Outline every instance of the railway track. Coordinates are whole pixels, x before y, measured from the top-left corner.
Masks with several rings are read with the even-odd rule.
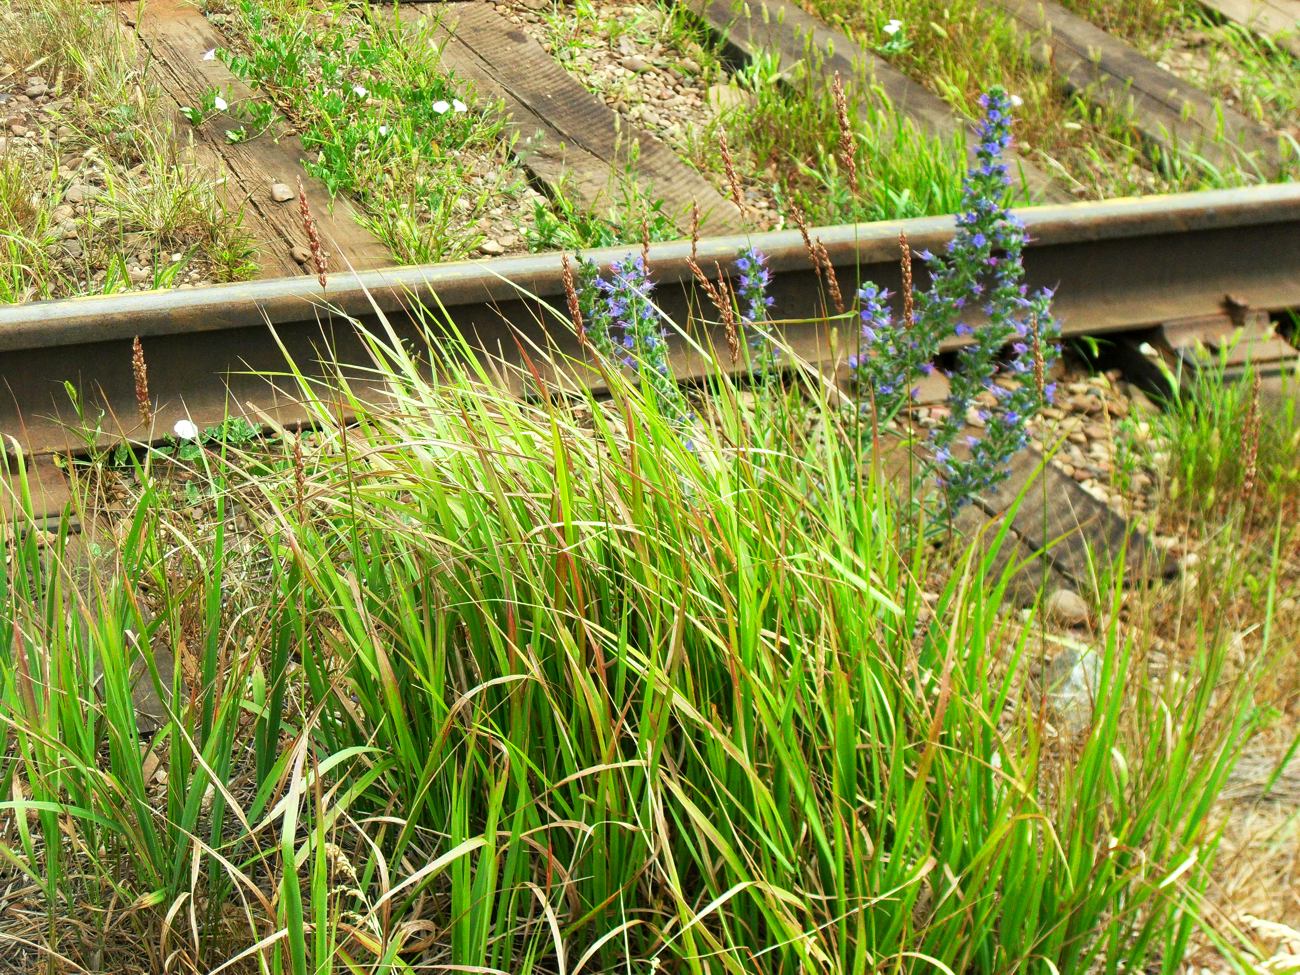
[[[80,389],[82,413],[105,416],[100,441],[146,440],[187,417],[204,427],[234,412],[291,426],[305,419],[287,386],[280,388],[265,375],[283,369],[286,353],[310,374],[323,375],[322,360],[366,361],[355,322],[372,326],[381,312],[402,338],[421,339],[421,314],[450,323],[482,348],[511,361],[532,344],[578,355],[576,341],[565,326],[560,254],[332,274],[323,290],[314,278],[294,277],[190,289],[36,303],[0,308],[0,432],[38,468],[53,455],[86,449],[65,385]],[[1134,337],[1196,321],[1203,338],[1230,331],[1247,309],[1267,313],[1300,307],[1300,185],[1276,185],[1221,192],[1032,208],[1019,212],[1032,238],[1024,257],[1030,283],[1057,287],[1056,308],[1067,336],[1126,334]],[[791,345],[811,360],[830,362],[851,346],[856,321],[826,316],[825,297],[797,232],[701,239],[697,257],[704,268],[728,264],[744,246],[756,246],[770,256],[776,307]],[[898,234],[903,231],[917,248],[941,246],[952,233],[952,218],[925,218],[907,221],[816,229],[845,287],[862,279],[897,288]],[[691,244],[652,244],[649,253],[663,310],[677,322],[706,305],[687,265]],[[156,420],[147,430],[138,422],[130,353],[135,336],[145,348]],[[675,369],[685,379],[702,365],[684,346],[676,352]],[[47,508],[60,506],[59,477],[50,475]],[[603,263],[625,256],[626,247],[590,253]],[[703,339],[723,343],[704,326]]]

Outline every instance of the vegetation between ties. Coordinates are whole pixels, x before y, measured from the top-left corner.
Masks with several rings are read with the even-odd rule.
[[[1154,652],[1162,599],[1100,583],[1104,618],[1088,634],[1085,695],[1062,699],[1048,677],[1063,637],[1036,614],[1009,614],[1003,528],[971,541],[927,530],[998,474],[1048,390],[1054,336],[1047,296],[1022,289],[1019,228],[1003,208],[1009,99],[992,91],[956,237],[895,319],[877,287],[862,281],[851,309],[810,238],[835,319],[862,333],[851,401],[782,343],[763,255],[750,248],[737,261],[737,286],[701,275],[729,340],[694,393],[672,383],[667,335],[680,329],[654,306],[646,255],[573,272],[567,316],[593,355],[580,363],[547,349],[523,368],[482,361],[451,322],[424,318],[428,341],[418,357],[383,322],[366,337],[382,400],[363,399],[342,369],[323,384],[291,371],[316,431],[263,438],[235,425],[204,432],[185,420],[168,444],[71,471],[83,539],[8,524],[0,619],[0,853],[26,906],[0,927],[15,965],[57,971],[62,963],[120,971],[407,972],[448,965],[487,971],[863,972],[878,969],[967,972],[1175,970],[1203,919],[1219,837],[1208,815],[1239,754],[1267,716],[1255,696],[1275,671],[1268,627],[1249,658],[1235,657],[1225,617],[1196,614],[1174,655]],[[945,427],[933,436],[944,484],[934,507],[920,479],[900,485],[883,472],[889,438],[908,436],[907,398],[932,346],[971,330],[951,379],[953,411],[992,399],[985,436],[964,453]],[[142,420],[152,419],[142,345],[135,368]],[[1257,578],[1271,606],[1282,568],[1276,560]],[[496,372],[514,369],[529,398],[502,391]],[[747,389],[729,375],[744,356],[759,370]],[[852,140],[838,164],[853,171]]]

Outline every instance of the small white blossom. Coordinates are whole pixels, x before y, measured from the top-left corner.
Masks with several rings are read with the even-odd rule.
[[[183,419],[176,422],[173,428],[173,432],[176,437],[181,440],[194,440],[198,438],[199,432],[197,425],[188,419]]]
[[[462,101],[458,99],[453,99],[452,105],[456,113],[463,113],[467,111],[467,105]]]
[[[356,83],[351,90],[360,98],[366,98],[370,92],[362,85]]]
[[[212,48],[204,52],[201,59],[206,62],[209,61],[214,61],[216,58],[216,48]]]
[[[229,106],[226,100],[219,95],[214,97],[213,103],[216,110],[225,112],[224,111],[228,110]]]
[[[1023,99],[1017,95],[1013,94],[1009,96],[1009,101],[1012,106],[1017,108],[1023,106]]]
[[[444,100],[440,100],[432,104],[431,109],[438,114],[445,114],[451,107],[450,103]]]
[[[882,29],[884,33],[891,36],[899,32],[903,27],[903,22],[898,19],[892,19],[886,23]]]
[[[378,128],[378,133],[382,136],[386,136],[389,131],[388,126],[384,125],[380,125]]]

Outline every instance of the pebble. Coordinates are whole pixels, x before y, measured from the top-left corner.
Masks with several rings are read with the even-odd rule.
[[[1105,426],[1097,423],[1090,423],[1085,426],[1083,431],[1088,438],[1092,440],[1104,440],[1108,439],[1108,431]]]
[[[29,83],[25,90],[26,97],[34,99],[47,95],[49,91],[48,85],[44,81],[38,80]]]
[[[272,183],[270,190],[271,199],[275,202],[280,203],[288,202],[296,198],[296,193],[289,185],[282,182]]]
[[[10,131],[15,138],[25,138],[28,134],[30,130],[26,125],[18,121],[12,121],[9,126]]]
[[[709,105],[718,115],[738,109],[749,104],[753,101],[753,95],[734,85],[726,84],[714,84],[709,87],[706,93],[706,98]]]
[[[295,245],[290,252],[293,259],[300,264],[305,264],[309,262],[312,256],[310,249],[302,245]]]
[[[621,59],[620,63],[623,68],[629,71],[640,74],[650,70],[652,66],[648,61],[637,55],[630,55]]]
[[[80,183],[74,183],[65,191],[64,198],[67,203],[79,204],[99,196],[103,193],[99,188]]]
[[[1101,398],[1095,394],[1085,393],[1072,396],[1069,402],[1070,408],[1076,411],[1092,415],[1101,413],[1105,407]]]
[[[505,248],[501,243],[494,239],[489,238],[481,243],[478,248],[479,252],[488,256],[499,256],[505,254]]]
[[[1045,610],[1049,619],[1060,624],[1072,627],[1085,625],[1089,619],[1089,609],[1086,602],[1075,592],[1069,589],[1061,588],[1050,593],[1045,604]]]

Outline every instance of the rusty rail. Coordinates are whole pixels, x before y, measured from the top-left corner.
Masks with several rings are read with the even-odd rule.
[[[133,335],[143,339],[156,411],[154,430],[165,431],[184,415],[203,425],[250,406],[287,424],[302,418],[292,396],[260,374],[283,369],[286,352],[310,374],[325,350],[340,361],[367,361],[350,317],[371,324],[381,311],[403,337],[420,335],[411,307],[433,309],[480,345],[516,357],[519,340],[574,350],[573,338],[551,310],[564,307],[558,254],[335,274],[323,292],[313,278],[297,277],[155,293],[139,293],[0,307],[0,433],[32,456],[85,447],[83,438],[69,434],[72,410],[63,383],[78,386],[87,409],[106,413],[106,437],[150,435],[136,424],[130,348]],[[1126,331],[1218,311],[1229,293],[1260,309],[1300,308],[1300,185],[1270,185],[1235,190],[1032,208],[1020,211],[1032,238],[1024,256],[1031,284],[1058,286],[1056,306],[1067,335]],[[698,255],[703,267],[727,266],[741,247],[756,245],[771,257],[777,313],[789,317],[786,335],[805,355],[824,356],[847,343],[852,319],[830,324],[848,330],[837,347],[824,315],[823,290],[795,231],[701,240]],[[846,290],[859,279],[897,287],[898,231],[904,230],[915,247],[938,249],[952,234],[952,217],[818,229]],[[690,244],[679,242],[651,246],[650,255],[662,308],[679,320],[701,301],[687,267]],[[701,364],[683,349],[676,362],[684,374]],[[603,262],[623,256],[626,247],[590,253]]]

